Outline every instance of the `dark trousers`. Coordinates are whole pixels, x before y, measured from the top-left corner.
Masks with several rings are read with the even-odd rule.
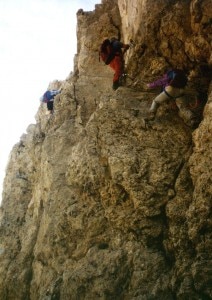
[[[53,109],[53,101],[49,101],[48,103],[47,101],[47,109],[50,111],[54,110]]]

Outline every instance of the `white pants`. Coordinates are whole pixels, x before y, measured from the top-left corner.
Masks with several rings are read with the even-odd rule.
[[[177,106],[179,109],[179,115],[186,123],[192,119],[193,115],[193,114],[186,106],[184,95],[184,89],[175,88],[170,86],[168,86],[165,88],[166,92],[172,97],[169,97],[164,91],[157,96],[153,101],[151,106],[150,111],[151,112],[156,114],[158,108],[160,104],[168,100],[175,101]]]

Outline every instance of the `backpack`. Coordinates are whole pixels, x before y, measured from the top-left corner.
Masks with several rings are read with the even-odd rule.
[[[99,60],[100,62],[100,57],[103,62],[105,62],[106,65],[110,64],[110,63],[113,59],[115,56],[115,52],[113,48],[112,43],[109,39],[105,39],[102,43],[99,50]]]
[[[188,81],[188,79],[184,71],[179,69],[173,69],[167,73],[167,75],[169,79],[169,85],[176,88],[184,88],[186,85]]]

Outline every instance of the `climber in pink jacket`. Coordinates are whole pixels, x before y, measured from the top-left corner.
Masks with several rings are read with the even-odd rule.
[[[175,102],[179,110],[179,115],[185,122],[187,124],[193,127],[196,123],[195,118],[192,112],[186,107],[186,103],[184,95],[184,90],[187,83],[187,77],[183,71],[178,69],[174,69],[169,71],[160,78],[153,82],[146,85],[150,88],[155,88],[161,86],[163,91],[154,99],[150,108],[149,113],[148,120],[154,120],[158,107],[164,102],[168,100],[176,101]]]

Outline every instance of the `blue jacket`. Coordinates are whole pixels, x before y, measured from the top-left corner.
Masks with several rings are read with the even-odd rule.
[[[61,92],[60,90],[47,90],[40,99],[42,103],[43,102],[46,103],[50,101],[53,101],[55,96]]]

